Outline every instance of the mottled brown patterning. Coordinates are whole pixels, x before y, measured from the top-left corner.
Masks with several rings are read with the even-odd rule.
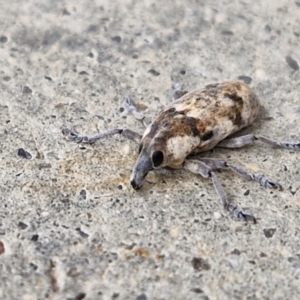
[[[149,154],[156,150],[163,151],[165,160],[160,166],[168,166],[174,168],[180,168],[183,162],[188,154],[195,154],[206,151],[213,148],[217,144],[231,134],[252,123],[259,113],[259,105],[258,100],[254,92],[247,85],[242,82],[225,82],[218,84],[212,84],[207,86],[203,89],[194,91],[186,94],[176,101],[167,106],[148,127],[145,132],[142,139],[142,143],[144,147]]]

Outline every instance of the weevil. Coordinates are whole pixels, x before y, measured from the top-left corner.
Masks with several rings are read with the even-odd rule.
[[[158,115],[152,123],[147,126],[143,135],[128,129],[119,128],[108,130],[93,136],[81,135],[74,130],[64,127],[62,129],[63,134],[70,140],[78,142],[91,144],[106,137],[118,134],[139,143],[139,155],[132,171],[130,182],[133,189],[138,190],[142,187],[146,176],[151,170],[166,169],[185,169],[200,175],[205,178],[210,178],[223,206],[230,211],[241,221],[251,220],[255,223],[256,219],[251,213],[243,211],[236,205],[229,202],[225,192],[215,172],[218,169],[227,169],[250,180],[256,181],[266,188],[282,190],[282,185],[259,174],[253,174],[240,167],[221,159],[206,158],[198,155],[215,147],[232,148],[238,148],[256,143],[257,141],[275,148],[284,148],[292,150],[300,150],[300,143],[277,142],[265,137],[248,134],[240,137],[230,138],[231,135],[254,122],[260,112],[260,104],[254,91],[246,83],[239,81],[229,81],[220,83],[211,84],[191,92],[180,90],[174,92],[174,101],[165,107]],[[130,97],[125,102],[125,108],[141,121],[145,121],[144,115],[139,112]]]

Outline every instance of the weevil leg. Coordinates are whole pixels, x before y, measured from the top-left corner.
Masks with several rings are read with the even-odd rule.
[[[260,174],[253,174],[242,168],[242,167],[231,164],[224,160],[220,159],[206,158],[201,158],[203,157],[199,158],[199,159],[214,170],[217,169],[225,169],[230,170],[239,175],[249,180],[253,180],[256,181],[266,188],[282,190],[282,186],[278,183],[272,180],[271,180]]]
[[[145,127],[147,127],[149,122],[146,118],[143,113],[139,112],[138,112],[136,103],[134,101],[129,95],[124,102],[124,107],[126,111],[132,114],[138,121],[142,122]]]
[[[82,135],[77,132],[74,130],[63,126],[62,128],[62,132],[66,137],[69,140],[74,141],[78,143],[83,143],[92,144],[101,139],[106,138],[112,136],[116,134],[119,134],[130,140],[135,141],[133,142],[139,143],[142,137],[142,135],[138,133],[128,129],[112,129],[90,136],[86,135]]]
[[[161,169],[156,169],[153,171],[157,174],[167,176],[171,176],[172,174],[172,170],[168,168],[159,168]]]
[[[183,165],[183,168],[192,172],[192,173],[199,174],[203,177],[206,178],[210,177],[212,180],[215,189],[220,199],[221,203],[225,209],[227,209],[234,214],[234,215],[238,220],[243,221],[252,220],[255,224],[256,222],[256,218],[250,213],[245,212],[236,205],[228,202],[228,200],[225,192],[217,176],[211,167],[204,162],[199,160],[196,160],[186,159]]]
[[[248,145],[252,145],[256,143],[256,142],[260,142],[274,148],[283,148],[298,151],[300,150],[300,143],[299,143],[277,142],[267,138],[260,136],[256,136],[252,134],[247,134],[249,135],[246,135],[234,138],[226,139],[217,144],[217,147],[230,148],[239,148]]]

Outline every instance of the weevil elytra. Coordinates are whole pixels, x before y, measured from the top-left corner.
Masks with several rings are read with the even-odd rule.
[[[260,110],[260,106],[257,96],[249,86],[239,81],[229,81],[208,85],[204,88],[190,92],[182,91],[175,91],[175,101],[166,106],[146,129],[143,135],[127,129],[112,129],[92,136],[80,135],[75,131],[66,127],[62,127],[63,134],[70,140],[80,143],[93,143],[106,137],[118,134],[139,143],[139,155],[132,172],[130,180],[132,187],[136,190],[140,189],[147,174],[153,170],[168,168],[177,169],[183,168],[206,178],[210,177],[223,206],[234,214],[240,220],[244,221],[248,219],[256,221],[255,217],[250,213],[245,212],[236,205],[228,202],[225,192],[215,172],[216,169],[228,169],[248,179],[259,182],[263,187],[282,190],[282,185],[259,174],[252,174],[240,167],[221,159],[203,158],[196,155],[216,147],[231,148],[239,148],[247,145],[251,145],[258,141],[275,148],[285,148],[293,150],[300,150],[300,143],[297,144],[273,141],[267,138],[250,134],[234,138],[227,137],[254,122]],[[145,117],[137,111],[134,103],[129,97],[125,103],[125,108],[141,121],[145,121]]]

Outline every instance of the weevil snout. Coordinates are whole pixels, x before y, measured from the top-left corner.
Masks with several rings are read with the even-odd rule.
[[[130,181],[131,185],[134,190],[139,190],[142,186],[143,185],[139,185],[135,180],[136,179],[134,179]]]
[[[140,172],[134,172],[134,169],[133,171],[130,180],[131,185],[134,190],[138,190],[142,187],[144,182],[144,178],[147,176],[148,172],[144,174]]]
[[[153,170],[152,162],[150,158],[145,151],[142,151],[139,156],[136,163],[133,168],[130,180],[131,185],[133,189],[138,190],[143,186],[144,180],[144,179],[151,170]]]

